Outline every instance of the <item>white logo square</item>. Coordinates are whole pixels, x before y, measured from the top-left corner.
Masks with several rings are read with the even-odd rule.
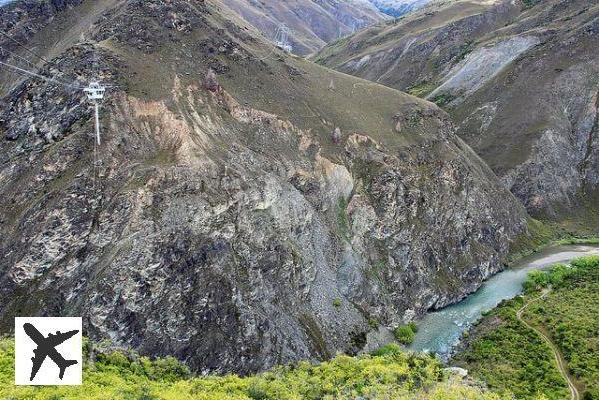
[[[82,318],[66,317],[47,318],[43,317],[28,318],[18,317],[15,321],[15,385],[82,385]]]

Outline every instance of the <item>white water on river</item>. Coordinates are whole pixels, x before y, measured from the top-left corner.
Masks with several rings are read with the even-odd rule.
[[[523,259],[514,266],[497,274],[484,283],[479,290],[458,303],[438,311],[427,314],[418,324],[419,329],[413,342],[409,349],[416,351],[427,351],[438,354],[444,361],[448,358],[453,347],[457,344],[464,331],[481,317],[483,312],[491,310],[504,300],[514,298],[522,292],[522,285],[530,271],[547,268],[557,263],[566,263],[575,258],[588,255],[599,254],[599,246],[573,245],[552,247]]]

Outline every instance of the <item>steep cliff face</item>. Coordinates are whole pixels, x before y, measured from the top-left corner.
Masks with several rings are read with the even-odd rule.
[[[536,215],[560,219],[574,209],[595,202],[598,187],[597,95],[599,88],[599,53],[596,45],[599,34],[599,5],[591,0],[505,1],[464,1],[434,4],[396,23],[374,27],[324,49],[316,58],[328,66],[433,100],[451,113],[458,125],[458,134],[474,148],[501,178],[504,184]]]
[[[289,38],[296,54],[304,55],[317,51],[327,43],[364,27],[385,19],[385,15],[379,12],[375,7],[365,0],[296,0],[290,1],[268,0],[263,1],[247,0],[222,0],[222,2],[236,12],[265,35],[269,40],[274,40],[277,29],[283,24],[290,28]]]
[[[374,322],[389,326],[459,299],[479,286],[482,280],[500,269],[511,239],[524,230],[526,213],[485,164],[455,134],[447,115],[434,105],[398,91],[335,72],[277,51],[269,59],[262,56],[273,51],[250,30],[240,28],[238,19],[210,1],[133,0],[96,3],[90,0],[62,12],[23,40],[43,52],[57,51],[51,33],[66,38],[76,36],[79,42],[64,49],[41,73],[76,85],[68,87],[35,78],[9,82],[0,110],[0,236],[0,328],[5,333],[11,330],[14,315],[83,315],[87,335],[154,355],[174,354],[198,370],[249,372],[300,359],[323,359],[339,351],[355,352],[363,346]],[[101,109],[102,145],[94,149],[91,107],[79,87],[98,75],[111,86]],[[15,29],[27,29],[23,19],[14,21]],[[84,31],[76,21],[89,20]],[[209,67],[218,73],[206,80]]]

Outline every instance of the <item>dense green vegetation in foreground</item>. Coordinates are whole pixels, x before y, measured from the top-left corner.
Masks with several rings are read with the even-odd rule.
[[[502,398],[462,384],[457,378],[445,378],[440,362],[427,355],[417,355],[404,353],[394,344],[379,350],[376,354],[357,357],[339,356],[330,361],[315,365],[304,362],[292,367],[279,367],[270,372],[245,378],[232,375],[221,377],[190,377],[187,369],[173,359],[151,361],[145,358],[133,358],[117,352],[106,355],[98,355],[95,363],[86,363],[84,370],[84,385],[79,387],[14,387],[13,357],[14,345],[12,340],[0,340],[0,399],[37,399],[41,400],[76,399],[80,400],[103,399],[151,400],[155,399],[176,400],[220,400],[241,399],[245,400],[354,399],[360,398],[364,399],[491,400]]]
[[[575,259],[570,266],[556,265],[550,271],[532,273],[525,285],[526,295],[503,303],[487,315],[473,330],[467,340],[466,349],[455,357],[455,361],[471,371],[474,376],[486,382],[493,391],[512,391],[519,398],[526,399],[535,398],[540,392],[550,399],[569,399],[566,383],[557,368],[549,347],[536,333],[517,320],[516,313],[527,301],[538,298],[545,287],[552,290],[541,300],[532,302],[522,316],[529,323],[545,332],[561,352],[584,400],[599,399],[599,256]]]

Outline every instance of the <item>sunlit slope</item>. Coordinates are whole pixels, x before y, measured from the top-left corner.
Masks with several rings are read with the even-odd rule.
[[[258,2],[250,0],[223,0],[223,4],[232,9],[250,24],[257,28],[266,38],[275,41],[277,30],[284,26],[289,29],[287,37],[295,54],[308,54],[317,51],[329,42],[372,24],[387,19],[387,16],[381,13],[366,0],[351,0],[347,1],[329,0],[320,1],[308,0],[277,1],[273,0]]]

